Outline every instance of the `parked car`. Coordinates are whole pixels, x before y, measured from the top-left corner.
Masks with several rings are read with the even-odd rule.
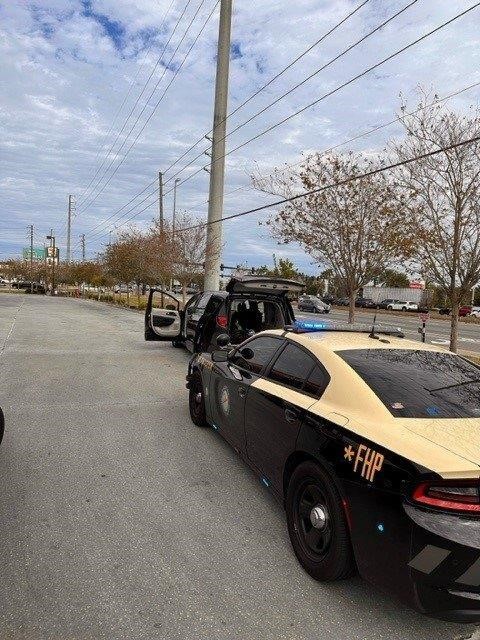
[[[379,302],[377,302],[376,308],[379,309],[387,309],[389,305],[393,304],[394,303],[398,301],[394,299],[386,299]]]
[[[115,293],[127,293],[133,291],[133,287],[130,285],[123,284],[119,284],[114,286],[114,289],[113,289]]]
[[[462,305],[459,309],[459,317],[465,317],[471,314],[474,308],[470,305]],[[440,315],[450,315],[451,311],[451,307],[444,307],[439,309],[439,311]]]
[[[459,317],[465,317],[471,314],[472,310],[472,306],[470,305],[461,305],[459,309]]]
[[[334,297],[328,294],[323,296],[322,295],[321,299],[323,302],[329,305],[332,305],[334,302]]]
[[[386,310],[412,311],[418,311],[418,304],[414,302],[410,301],[393,300],[388,305],[387,303]]]
[[[30,282],[28,281],[14,281],[16,282],[12,282],[11,286],[15,289],[25,289],[28,287],[30,287]]]
[[[302,334],[298,322],[294,331],[265,331],[232,349],[225,338],[226,349],[194,355],[189,364],[187,379],[191,419],[199,427],[212,426],[240,455],[285,510],[287,526],[294,553],[305,571],[314,579],[328,582],[344,579],[358,571],[368,582],[395,593],[406,603],[432,616],[458,621],[479,621],[480,411],[478,400],[480,392],[479,367],[437,346],[403,339],[399,330],[378,329],[376,336],[368,326],[357,332],[351,327],[340,328],[323,323],[307,322],[313,333]],[[192,448],[197,444],[192,433]]]
[[[298,310],[303,311],[315,313],[330,313],[330,306],[324,302],[320,298],[313,296],[309,296],[305,298],[304,297],[300,298],[298,304]]]
[[[42,284],[37,282],[34,282],[32,287],[30,282],[25,288],[25,292],[28,294],[32,293],[35,294],[45,295],[46,293],[46,289],[45,285]]]
[[[349,306],[349,298],[345,298],[338,298],[335,300],[335,304],[338,306]]]
[[[373,299],[369,298],[359,297],[355,299],[355,307],[364,308],[376,308],[376,304]]]
[[[480,318],[480,307],[476,306],[474,306],[473,308],[472,306],[471,316],[476,318]]]
[[[207,292],[200,292],[190,298],[184,310],[180,310],[180,304],[178,300],[161,289],[151,289],[145,313],[145,340],[171,340],[174,346],[185,346],[190,352],[211,351],[217,347],[216,340],[218,335],[228,333],[232,344],[238,344],[251,335],[266,329],[282,328],[295,322],[295,316],[287,294],[299,294],[305,285],[292,280],[260,276],[241,276],[230,279],[225,291]]]

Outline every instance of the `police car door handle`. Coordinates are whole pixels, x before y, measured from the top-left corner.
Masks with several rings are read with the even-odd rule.
[[[286,408],[284,413],[285,417],[285,419],[289,422],[294,422],[298,419],[298,415],[296,411]]]
[[[238,389],[238,393],[241,398],[245,398],[246,394],[246,388],[244,387],[239,387]]]

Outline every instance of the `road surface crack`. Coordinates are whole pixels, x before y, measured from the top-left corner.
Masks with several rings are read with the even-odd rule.
[[[21,303],[16,310],[11,324],[10,329],[0,349],[0,357],[2,356],[9,340],[13,332],[17,318],[18,315],[25,302],[23,299]]]

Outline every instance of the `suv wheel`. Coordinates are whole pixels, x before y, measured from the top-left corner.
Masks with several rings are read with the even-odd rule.
[[[402,311],[406,312],[407,311],[407,307],[403,306],[405,307],[402,307]]]
[[[387,308],[387,310],[393,310],[393,307],[390,305],[388,305]]]
[[[286,508],[288,531],[294,551],[300,563],[309,575],[320,581],[332,581],[346,578],[354,572],[355,566],[346,519],[341,498],[330,476],[317,464],[311,461],[307,461],[298,466],[293,473],[287,491]]]
[[[197,370],[191,377],[189,389],[189,408],[191,420],[196,426],[203,427],[207,427],[208,425],[206,418],[205,401],[203,385],[202,379],[200,374]]]

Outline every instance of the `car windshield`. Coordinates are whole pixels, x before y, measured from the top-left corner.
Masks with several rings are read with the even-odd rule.
[[[415,418],[457,418],[480,417],[480,367],[450,353],[396,349],[339,350],[337,354],[352,367],[357,374],[363,379],[394,417]]]

